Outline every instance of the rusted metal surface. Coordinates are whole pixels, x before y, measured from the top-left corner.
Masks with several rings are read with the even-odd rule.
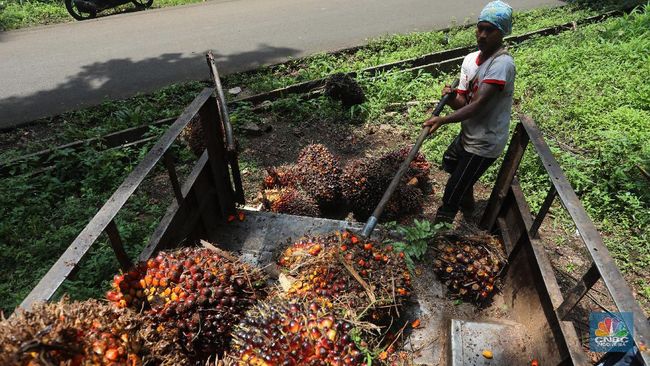
[[[554,186],[551,186],[540,209],[535,217],[535,219],[532,225],[529,233],[531,237],[538,237],[538,231],[552,204],[557,194],[557,192]]]
[[[78,264],[125,203],[171,145],[192,118],[211,96],[213,90],[209,88],[202,91],[152,148],[139,165],[134,169],[73,242],[21,304],[20,308],[29,309],[36,301],[46,301],[50,299],[58,288]]]
[[[529,138],[522,124],[517,124],[502,165],[499,171],[496,182],[491,193],[488,203],[480,223],[480,227],[486,230],[491,231],[499,214],[501,207],[516,173],[528,143]]]
[[[219,113],[220,119],[225,136],[226,142],[226,151],[225,155],[227,160],[228,169],[231,173],[234,186],[234,200],[241,205],[245,204],[245,197],[238,162],[238,153],[232,127],[229,116],[228,108],[217,67],[215,63],[213,54],[210,50],[206,55],[207,61],[210,71],[211,76],[215,85],[216,102]]]
[[[500,320],[474,321],[451,319],[451,359],[449,365],[454,366],[461,366],[526,365],[530,360],[531,351],[526,341],[527,336],[525,327],[520,324]],[[485,350],[490,350],[492,357],[488,359],[482,355]]]
[[[248,210],[240,210],[244,215],[244,221],[237,219],[230,222],[217,222],[217,226],[209,239],[214,243],[218,243],[222,249],[241,253],[242,259],[254,265],[264,266],[274,262],[274,253],[280,248],[282,243],[288,243],[299,240],[300,238],[327,233],[337,230],[361,230],[360,226],[345,221],[321,218],[298,216],[268,212],[260,212]]]
[[[112,248],[121,267],[124,271],[128,270],[133,264],[125,251],[121,237],[119,233],[119,230],[114,220],[111,220],[107,226],[105,230],[109,238],[109,241]]]
[[[226,147],[228,151],[235,151],[236,148],[233,134],[233,130],[230,122],[227,104],[225,102],[225,97],[220,79],[220,77],[217,69],[212,51],[207,51],[206,57],[212,80],[215,85],[215,90],[217,101],[217,106],[225,135],[226,143]]]
[[[539,129],[529,117],[522,116],[521,121],[531,141],[557,192],[562,203],[573,220],[580,235],[618,310],[622,312],[633,312],[633,324],[626,324],[629,330],[634,326],[633,337],[636,344],[650,345],[650,326],[641,308],[634,298],[632,291],[620,272],[604,243],[598,231],[586,212],[575,192],[543,138]],[[650,351],[647,347],[642,354],[645,363],[650,365]]]
[[[559,318],[565,321],[569,314],[586,294],[600,278],[597,267],[592,262],[592,264],[587,271],[576,284],[568,293],[563,303],[558,307],[557,312]]]

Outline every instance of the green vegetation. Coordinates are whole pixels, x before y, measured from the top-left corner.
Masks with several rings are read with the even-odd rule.
[[[68,13],[65,7],[63,0],[7,0],[5,1],[0,1],[0,31],[17,29],[39,25],[45,25],[66,22],[75,21]],[[201,2],[205,0],[155,0],[151,8],[158,8],[189,4]],[[127,4],[112,9],[108,9],[98,14],[98,16],[103,16],[118,13],[126,12],[136,10],[133,4]]]
[[[560,163],[592,218],[599,222],[601,231],[607,234],[605,240],[622,269],[647,278],[650,265],[650,234],[647,230],[650,225],[650,188],[636,166],[650,166],[650,146],[647,142],[650,138],[650,87],[642,80],[650,71],[650,15],[645,8],[627,16],[587,27],[583,30],[538,40],[517,50],[515,54],[518,63],[517,96],[520,109],[534,118],[542,127]],[[539,180],[540,167],[527,158],[522,179],[524,188],[539,192],[537,202],[541,202],[544,183]]]
[[[636,280],[632,281],[640,296],[650,299],[649,267],[650,190],[635,165],[650,169],[650,147],[646,142],[650,137],[650,89],[641,78],[650,73],[650,15],[645,8],[636,13],[554,36],[532,40],[514,50],[518,70],[516,96],[518,109],[532,116],[542,128],[548,141],[623,270]],[[0,180],[0,267],[14,269],[0,275],[0,308],[10,311],[32,288],[144,154],[144,149],[72,152],[63,150],[54,160],[56,168],[42,175],[13,177]],[[270,111],[293,123],[314,123],[320,119],[331,118],[372,124],[387,123],[409,127],[417,134],[420,122],[426,117],[426,105],[411,105],[405,113],[386,113],[390,103],[436,99],[443,83],[450,81],[455,75],[387,73],[371,80],[360,78],[369,100],[346,114],[325,98],[303,101],[294,96],[274,103]],[[457,29],[448,34],[429,32],[376,40],[353,54],[335,56],[319,55],[251,74],[231,75],[225,84],[262,91],[343,70],[357,69],[448,48],[472,44],[472,30]],[[63,115],[52,121],[58,132],[18,150],[3,152],[0,158],[4,160],[54,144],[98,135],[162,118],[178,115],[204,85],[197,82],[170,87],[151,95],[105,103],[98,107]],[[141,249],[169,201],[139,191],[117,221],[132,258]],[[106,288],[101,285],[118,267],[106,242],[99,242],[75,279],[66,282],[65,289],[76,297],[97,296]],[[595,10],[566,7],[557,9],[543,9],[517,15],[516,32],[522,32],[592,14]],[[528,151],[520,178],[534,209],[540,205],[548,187],[543,170]],[[458,130],[458,126],[446,126],[425,144],[424,151],[432,161],[438,161],[442,152]],[[246,105],[231,112],[233,122],[257,118]],[[187,161],[187,150],[178,148],[176,153]],[[242,161],[242,166],[257,168],[256,162]],[[485,179],[490,182],[497,170],[493,168]]]
[[[393,230],[401,237],[401,241],[390,241],[394,249],[403,253],[407,266],[412,273],[415,266],[414,260],[421,260],[423,255],[426,253],[429,245],[436,236],[442,231],[452,229],[451,225],[447,223],[442,223],[434,224],[426,220],[419,220],[415,219],[412,226],[402,226],[392,222],[383,226],[389,230]]]
[[[225,83],[232,86],[241,85],[255,93],[259,93],[286,86],[299,82],[323,77],[333,73],[355,71],[378,65],[421,56],[425,54],[465,46],[475,45],[474,28],[458,26],[453,28],[448,32],[437,31],[412,33],[403,35],[394,35],[372,40],[364,47],[350,54],[344,53],[339,55],[325,54],[319,54],[272,67],[262,68],[257,72],[228,76]],[[595,10],[567,6],[558,8],[542,8],[515,14],[513,30],[513,35],[523,34],[531,31],[564,23],[598,14]]]

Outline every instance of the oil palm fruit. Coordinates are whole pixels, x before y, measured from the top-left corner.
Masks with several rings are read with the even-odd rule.
[[[361,313],[372,303],[366,319],[380,325],[392,315],[392,311],[401,306],[403,300],[411,295],[411,278],[403,258],[393,251],[391,246],[375,241],[363,240],[346,230],[318,237],[307,238],[296,242],[288,247],[280,256],[278,262],[279,266],[287,271],[295,280],[286,291],[285,297],[292,298],[296,297],[309,299],[330,308],[335,304],[346,303],[346,309],[356,313]]]
[[[128,309],[119,309],[97,300],[89,300],[82,302],[69,302],[65,300],[55,303],[37,304],[29,311],[18,311],[14,317],[0,322],[0,342],[3,346],[0,352],[0,365],[87,365],[100,366],[141,365],[145,362],[153,361],[150,350],[146,347],[141,331],[143,327],[142,317]]]
[[[299,189],[288,187],[290,188],[272,189],[268,189],[263,192],[264,202],[263,202],[266,209],[273,212],[304,216],[316,217],[320,216],[321,213],[317,203],[314,199],[303,191]]]
[[[310,144],[300,151],[297,162],[294,168],[294,174],[299,185],[303,189],[316,200],[321,207],[329,207],[338,204],[340,199],[340,179],[341,171],[339,159],[332,154],[323,144]]]
[[[269,366],[274,365],[296,366],[303,365],[363,365],[365,360],[362,353],[353,341],[350,333],[353,328],[352,324],[338,317],[314,302],[308,303],[297,301],[287,302],[275,299],[267,303],[263,303],[251,309],[233,331],[233,350],[239,365]]]
[[[496,239],[491,237],[454,237],[452,241],[438,246],[438,254],[434,260],[434,270],[440,278],[447,286],[453,296],[477,303],[484,303],[493,293],[498,282],[498,276],[504,264],[494,252],[498,249],[490,250],[486,248]]]
[[[232,261],[211,250],[203,248],[185,248],[171,252],[160,252],[157,256],[137,265],[134,270],[116,276],[113,285],[114,289],[107,294],[107,298],[122,307],[127,306],[145,309],[145,313],[155,324],[159,324],[163,329],[178,329],[177,340],[187,353],[193,357],[204,355],[221,354],[228,346],[231,328],[251,305],[265,295],[264,278],[261,272],[241,262]]]
[[[268,189],[280,188],[289,187],[294,187],[297,185],[296,178],[293,166],[285,165],[275,167],[270,167],[266,169],[266,175],[263,182],[263,188]]]

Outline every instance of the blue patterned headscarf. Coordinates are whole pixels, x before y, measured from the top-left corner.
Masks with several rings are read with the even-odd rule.
[[[499,0],[488,3],[482,10],[478,19],[478,22],[486,21],[492,24],[500,30],[503,35],[507,35],[511,33],[512,27],[512,8],[507,4]]]

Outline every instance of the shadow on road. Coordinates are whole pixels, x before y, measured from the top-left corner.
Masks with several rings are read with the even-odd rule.
[[[43,91],[24,97],[12,97],[0,100],[0,130],[4,130],[38,121],[37,120],[66,112],[99,104],[103,101],[130,97],[138,93],[148,93],[174,83],[196,80],[205,80],[209,78],[209,73],[205,58],[205,52],[188,55],[177,53],[169,53],[139,61],[123,58],[90,64],[82,67],[82,71],[53,89]],[[226,56],[215,51],[215,58],[221,74],[243,71],[278,62],[297,54],[300,50],[283,47],[277,47],[261,44],[254,50]]]

